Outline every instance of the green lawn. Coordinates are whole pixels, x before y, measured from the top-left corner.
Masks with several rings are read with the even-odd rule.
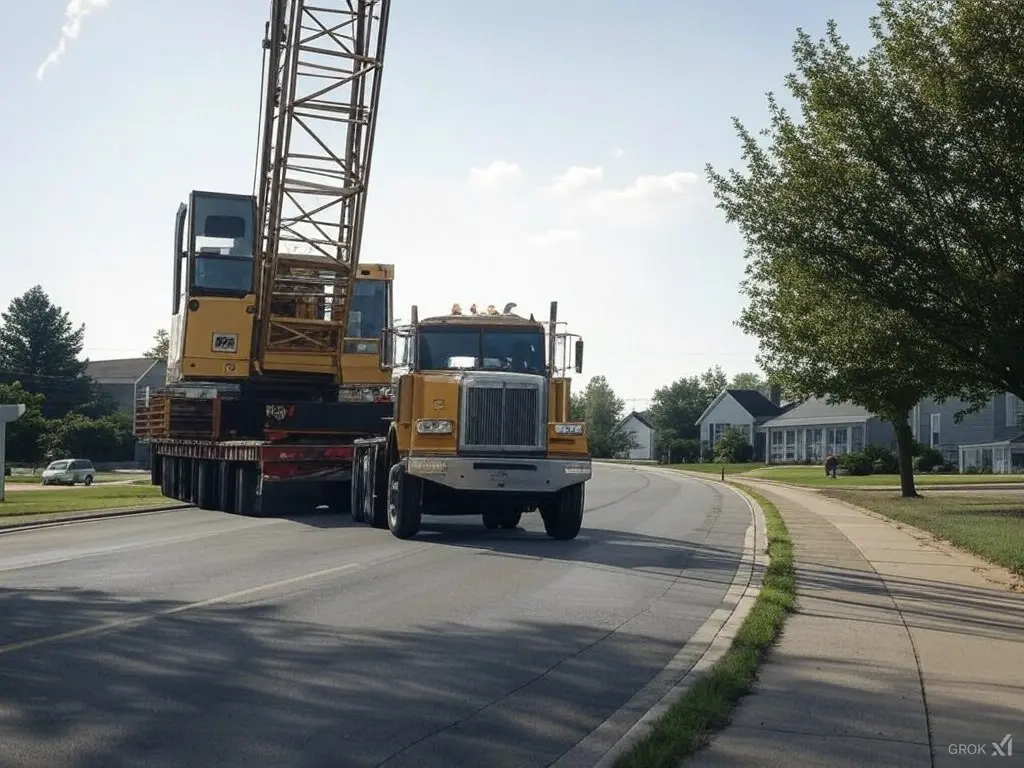
[[[103,483],[117,481],[134,481],[142,479],[148,482],[148,476],[135,473],[99,472],[94,477],[94,483]],[[10,485],[34,484],[39,485],[42,478],[38,475],[24,474],[15,474],[6,478],[6,483]]]
[[[826,491],[825,495],[855,504],[894,520],[929,532],[961,548],[1024,577],[1024,496],[1000,496],[989,494],[978,496],[963,495],[952,492],[917,498],[904,499],[897,494],[857,491]]]
[[[616,763],[616,768],[675,768],[686,757],[695,753],[705,746],[713,733],[727,725],[736,704],[753,687],[758,666],[780,633],[787,615],[794,605],[796,593],[792,543],[784,522],[776,507],[762,496],[744,488],[764,510],[768,536],[770,561],[764,575],[762,587],[750,612],[741,626],[727,653],[655,723],[644,739]]]
[[[762,464],[742,464],[724,464],[726,475],[742,475],[746,477],[783,482],[806,487],[825,488],[860,486],[899,487],[899,476],[894,474],[857,476],[841,475],[834,479],[826,477],[822,466],[766,466]],[[1024,475],[990,474],[944,474],[920,473],[915,475],[916,484],[921,487],[955,484],[975,484],[1024,483]],[[703,464],[685,464],[671,465],[673,469],[719,475],[723,465],[707,463]]]
[[[161,501],[171,505],[176,502],[162,497],[160,487],[150,485],[129,485],[124,486],[80,488],[61,490],[18,490],[14,488],[7,489],[5,502],[0,503],[0,519],[67,512],[122,508],[153,505],[157,506]]]

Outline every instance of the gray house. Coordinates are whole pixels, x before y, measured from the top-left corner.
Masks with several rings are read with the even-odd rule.
[[[134,414],[136,401],[145,395],[146,388],[157,389],[165,383],[167,367],[166,361],[142,357],[137,358],[89,361],[86,374],[97,382],[100,390],[111,397],[116,402],[119,411]],[[135,461],[144,466],[148,459],[148,445],[135,444]]]
[[[780,391],[772,387],[766,395],[757,390],[725,389],[716,397],[701,416],[697,419],[696,424],[700,429],[700,439],[702,447],[713,449],[715,445],[729,428],[733,427],[739,430],[753,447],[755,460],[763,460],[765,456],[765,436],[762,428],[765,423],[785,412],[785,407],[780,405]]]
[[[913,411],[911,424],[916,440],[940,451],[945,459],[958,465],[961,471],[972,468],[995,473],[1024,472],[1024,403],[1012,393],[1001,393],[993,397],[981,411],[967,416],[957,425],[954,415],[966,405],[960,400],[951,400],[941,404],[925,399]]]
[[[865,409],[850,403],[828,404],[825,398],[814,398],[802,402],[779,416],[764,423],[763,429],[767,446],[766,463],[822,462],[829,453],[836,455],[861,452],[867,444],[895,449],[895,435],[891,426]]]

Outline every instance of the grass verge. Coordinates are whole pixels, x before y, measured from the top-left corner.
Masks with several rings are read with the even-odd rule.
[[[677,464],[667,465],[668,468],[712,475],[720,475],[724,466],[725,475],[747,473],[764,467],[762,464],[742,463],[732,464],[704,463],[696,463],[692,464]]]
[[[733,475],[743,475],[748,477],[814,488],[899,487],[899,476],[894,474],[877,474],[862,476],[841,475],[835,478],[829,478],[825,476],[823,467],[799,465],[795,466],[768,466],[758,463],[721,464],[704,463],[700,464],[676,464],[667,466],[672,469],[712,475],[720,475],[724,466],[726,476]],[[944,474],[920,473],[915,475],[915,483],[922,488],[955,485],[973,485],[984,484],[995,485],[1007,483],[1024,484],[1024,475],[988,474]]]
[[[682,759],[697,752],[708,743],[712,734],[727,725],[737,702],[752,689],[760,663],[777,638],[796,600],[796,584],[792,543],[784,521],[774,504],[761,495],[743,488],[763,509],[767,530],[770,561],[764,574],[761,590],[726,654],[674,704],[633,749],[616,763],[616,768],[675,768]]]
[[[823,494],[862,507],[892,520],[921,529],[995,564],[1006,568],[1018,576],[1024,577],[1024,496],[999,496],[995,493],[974,496],[952,492],[906,499],[896,494],[849,491],[828,491]]]
[[[65,512],[72,512],[154,505],[161,500],[170,503],[174,501],[163,499],[159,486],[145,485],[133,485],[104,487],[95,485],[89,488],[45,491],[29,490],[20,491],[9,487],[6,494],[6,501],[0,504],[0,520],[11,518]]]

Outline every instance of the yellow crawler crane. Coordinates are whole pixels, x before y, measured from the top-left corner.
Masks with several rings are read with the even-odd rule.
[[[363,263],[360,254],[391,0],[273,0],[264,42],[264,91],[255,195],[194,191],[178,210],[175,227],[173,300],[167,386],[144,395],[136,410],[136,436],[150,444],[152,482],[162,487],[164,495],[206,507],[262,516],[315,505],[348,506],[353,439],[385,434],[393,406],[388,372],[381,370],[381,333],[392,324],[393,265]]]

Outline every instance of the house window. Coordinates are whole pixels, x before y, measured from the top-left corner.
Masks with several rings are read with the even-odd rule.
[[[833,428],[829,428],[825,430],[825,454],[836,454],[836,443],[835,436],[836,430]]]
[[[722,423],[713,424],[712,447],[720,441],[730,425]]]
[[[930,446],[934,448],[940,444],[940,429],[941,413],[933,413],[930,417]]]
[[[858,453],[864,450],[864,426],[854,426],[850,428],[850,453]]]
[[[796,456],[796,430],[786,430],[785,435],[785,460],[795,460]]]
[[[1006,393],[1005,398],[1006,401],[1005,426],[1009,428],[1018,428],[1021,424],[1021,418],[1022,404],[1020,399],[1015,395],[1011,393]]]
[[[775,430],[770,433],[771,437],[770,446],[770,456],[772,460],[783,460],[785,451],[784,440],[785,437],[783,432],[779,430]]]
[[[836,454],[843,454],[849,452],[848,443],[848,428],[844,427],[835,429],[835,444]]]

